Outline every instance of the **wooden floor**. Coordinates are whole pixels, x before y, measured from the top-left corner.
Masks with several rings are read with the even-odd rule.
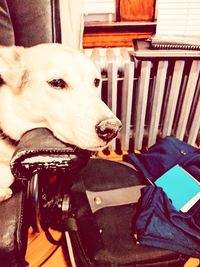
[[[26,257],[27,262],[29,262],[29,267],[39,267],[42,262],[55,250],[56,246],[55,246],[48,242],[46,238],[44,233],[32,233],[30,229],[29,235],[28,246],[27,250]],[[42,267],[67,267],[61,248],[59,248],[53,255]],[[200,267],[200,259],[198,259],[190,258],[184,267]],[[108,158],[114,160],[120,160],[121,158],[115,154],[111,154]],[[52,233],[55,239],[59,239],[61,233],[53,231]],[[105,156],[101,155],[99,156],[103,157]]]
[[[30,229],[29,235],[28,246],[26,255],[26,259],[29,264],[30,267],[37,267],[41,265],[39,264],[42,264],[44,260],[48,258],[48,257],[56,248],[57,247],[48,242],[44,233],[32,233]],[[43,266],[44,267],[65,267],[67,266],[65,262],[61,247],[59,247],[59,249],[53,255]],[[60,232],[53,232],[53,234],[54,238],[58,240],[60,236]]]

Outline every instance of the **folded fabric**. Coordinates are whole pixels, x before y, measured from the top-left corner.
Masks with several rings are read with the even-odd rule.
[[[200,200],[186,213],[183,213],[176,210],[167,196],[160,187],[150,185],[142,189],[141,197],[138,204],[134,227],[134,231],[137,235],[138,241],[142,244],[173,250],[194,257],[200,257]],[[174,137],[168,137],[161,139],[147,151],[141,154],[131,153],[123,157],[124,160],[130,163],[147,179],[153,182],[167,171],[177,164],[181,166],[198,180],[200,181],[200,149],[194,147]]]
[[[141,153],[142,154],[131,153],[127,155],[124,155],[123,160],[130,163],[144,175],[148,180],[154,181],[168,170],[177,164],[181,166],[197,179],[200,180],[200,149],[194,147],[182,141],[181,141],[174,137],[169,136],[159,140],[156,144],[149,148],[147,152]]]
[[[135,222],[134,227],[134,233],[136,234],[138,242],[145,245],[155,246],[156,247],[173,250],[190,256],[200,258],[200,201],[191,209],[186,213],[178,212],[173,206],[171,202],[166,195],[162,189],[162,188],[151,185],[141,189],[141,197],[139,201],[137,209],[136,216],[133,221]]]

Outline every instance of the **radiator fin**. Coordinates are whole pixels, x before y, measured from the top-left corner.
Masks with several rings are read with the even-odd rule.
[[[158,132],[161,110],[163,99],[165,86],[167,73],[168,63],[168,61],[160,61],[158,64],[158,66],[156,78],[155,88],[152,106],[152,110],[150,123],[149,130],[148,147],[152,146],[156,141]]]
[[[184,65],[185,67],[185,61],[176,61],[175,64],[172,79],[171,85],[168,102],[167,101],[167,105],[165,117],[162,136],[164,137],[170,135],[172,131],[172,126],[177,104],[179,92],[178,88],[180,88],[183,75]]]
[[[189,113],[191,108],[193,97],[195,93],[196,86],[199,75],[200,69],[200,61],[194,60],[192,63],[191,69],[189,75],[185,93],[182,105],[181,113],[180,116],[177,131],[175,136],[181,140],[183,140],[186,129],[187,122],[189,117]]]

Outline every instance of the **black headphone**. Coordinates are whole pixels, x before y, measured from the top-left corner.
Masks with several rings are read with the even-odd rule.
[[[27,185],[27,198],[30,208],[29,217],[31,213],[31,225],[35,231],[44,231],[49,241],[57,245],[59,241],[54,240],[49,231],[50,228],[64,232],[68,230],[68,222],[69,202],[70,188],[73,181],[79,175],[79,171],[86,165],[92,153],[69,144],[66,144],[55,138],[55,137],[47,128],[37,128],[26,133],[22,136],[11,161],[11,170],[15,178],[23,184]]]

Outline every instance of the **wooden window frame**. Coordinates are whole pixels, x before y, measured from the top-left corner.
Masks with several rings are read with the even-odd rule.
[[[156,22],[114,22],[110,23],[86,23],[85,25],[83,39],[83,48],[104,47],[132,47],[132,39],[144,39],[149,38],[155,33],[156,27]]]
[[[106,47],[132,47],[132,39],[146,39],[151,37],[155,33],[156,29],[156,22],[154,18],[154,13],[152,17],[152,21],[120,21],[120,0],[116,0],[116,22],[85,22],[84,28],[83,41],[83,48]],[[137,0],[142,1],[144,0]],[[154,8],[155,11],[155,5]],[[130,0],[125,0],[128,1]]]

